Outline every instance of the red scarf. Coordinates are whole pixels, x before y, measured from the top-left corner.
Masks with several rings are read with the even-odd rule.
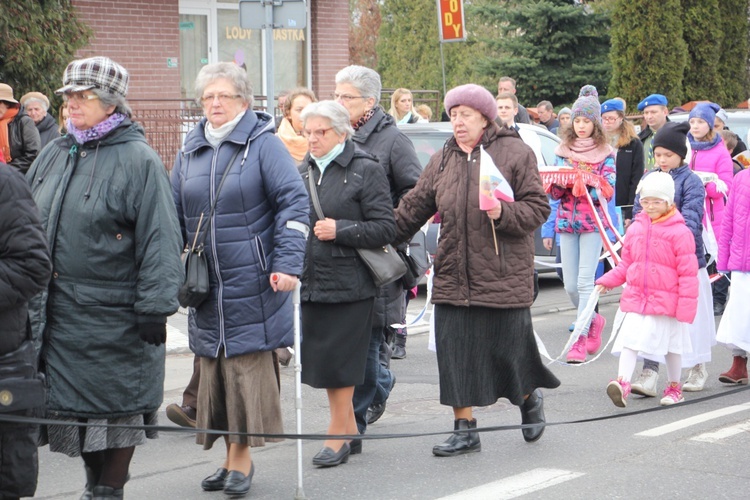
[[[9,107],[0,121],[0,151],[4,157],[6,163],[12,162],[9,138],[9,124],[17,115],[19,111],[19,107]]]

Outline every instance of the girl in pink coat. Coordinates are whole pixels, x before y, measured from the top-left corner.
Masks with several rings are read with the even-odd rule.
[[[692,349],[688,325],[695,318],[698,295],[698,264],[695,252],[695,239],[681,215],[674,205],[674,183],[670,175],[663,172],[655,172],[643,178],[638,189],[643,211],[636,216],[627,231],[621,262],[612,270],[597,280],[597,290],[604,292],[626,283],[621,297],[620,308],[625,314],[612,353],[620,353],[618,377],[607,385],[607,393],[617,407],[624,407],[631,388],[630,381],[639,355],[665,355],[668,375],[668,383],[660,405],[670,405],[684,401],[680,384],[681,366],[681,354]]]
[[[734,185],[724,216],[717,263],[717,267],[720,272],[732,271],[732,290],[717,333],[717,341],[732,349],[733,363],[730,369],[719,376],[719,381],[730,384],[748,384],[747,353],[750,349],[750,309],[747,305],[747,298],[750,291],[750,170],[741,170],[734,179]]]
[[[706,195],[706,209],[704,217],[704,227],[710,221],[717,243],[721,238],[722,220],[726,202],[726,198],[730,193],[733,181],[733,164],[732,159],[720,135],[714,131],[715,113],[721,109],[716,103],[702,102],[697,104],[689,114],[690,131],[688,137],[692,152],[690,166],[693,171],[710,173],[718,175],[718,180],[705,183]]]

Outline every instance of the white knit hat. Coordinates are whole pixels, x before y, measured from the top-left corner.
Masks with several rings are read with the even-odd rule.
[[[637,193],[642,198],[655,198],[667,201],[670,205],[674,204],[675,187],[672,177],[667,173],[659,171],[655,171],[648,174],[641,180],[637,188]]]

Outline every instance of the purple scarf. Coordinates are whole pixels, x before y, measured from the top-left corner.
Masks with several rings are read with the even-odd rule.
[[[698,151],[711,149],[717,145],[721,138],[720,134],[716,133],[714,137],[711,141],[697,141],[689,131],[687,135],[691,149]]]
[[[118,113],[114,113],[101,122],[88,129],[82,130],[76,128],[69,118],[67,121],[67,129],[69,134],[74,138],[75,142],[81,145],[91,141],[100,139],[105,136],[120,125],[126,117],[124,114]]]

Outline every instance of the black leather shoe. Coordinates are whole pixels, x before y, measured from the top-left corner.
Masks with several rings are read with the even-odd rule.
[[[347,462],[351,451],[350,445],[345,442],[338,452],[334,452],[331,448],[325,447],[312,458],[313,465],[321,467],[330,467],[339,465]]]
[[[245,496],[249,491],[251,486],[252,478],[254,474],[254,463],[252,463],[251,468],[248,475],[246,477],[242,472],[233,470],[228,472],[224,485],[223,492],[231,498],[236,498]]]
[[[543,424],[541,425],[522,429],[523,436],[526,442],[533,442],[538,440],[542,435],[544,431],[546,422],[544,413],[543,402],[543,396],[540,389],[535,389],[521,406],[522,424]]]
[[[366,412],[366,420],[368,425],[373,424],[379,420],[384,413],[386,406],[386,400],[382,403],[378,404],[371,404],[368,408]],[[395,386],[396,382],[396,377],[395,373],[391,372],[391,384],[388,396]]]
[[[353,439],[349,442],[350,448],[350,455],[361,454],[362,452],[362,439]]]
[[[93,500],[123,500],[123,488],[116,489],[108,486],[103,486],[99,485],[94,487],[93,492]]]
[[[98,481],[98,477],[90,467],[84,466],[85,471],[86,475],[86,484],[85,489],[81,496],[79,500],[93,500],[93,491]]]
[[[481,444],[478,432],[466,432],[464,433],[454,433],[444,442],[438,445],[434,446],[432,451],[434,455],[444,457],[455,456],[463,454],[481,451]],[[461,430],[476,429],[476,420],[459,419],[454,421],[454,430]]]
[[[224,489],[226,478],[228,474],[228,470],[222,467],[218,469],[215,473],[207,477],[201,482],[201,486],[204,491],[219,491]]]

